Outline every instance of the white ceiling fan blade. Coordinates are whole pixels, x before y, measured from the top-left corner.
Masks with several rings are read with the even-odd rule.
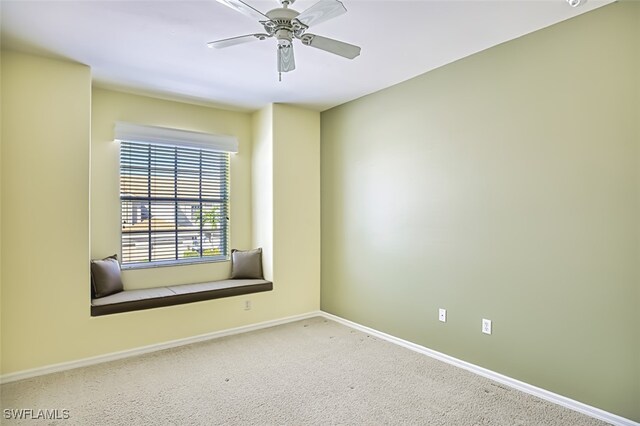
[[[278,44],[278,73],[293,71],[295,68],[295,63],[293,49],[293,45],[287,41],[282,40],[278,42],[284,42]]]
[[[308,27],[315,25],[338,16],[347,12],[347,11],[343,4],[337,0],[321,0],[298,15],[295,19]]]
[[[361,48],[358,46],[336,40],[312,34],[304,34],[301,38],[302,43],[346,58],[353,59],[361,54]]]
[[[268,17],[256,9],[240,0],[217,0],[218,2],[223,4],[241,13],[258,21],[267,21],[270,19]]]
[[[251,42],[257,40],[263,40],[268,37],[271,37],[267,34],[252,34],[240,36],[224,39],[213,41],[206,44],[210,48],[216,48],[218,49],[240,44]]]

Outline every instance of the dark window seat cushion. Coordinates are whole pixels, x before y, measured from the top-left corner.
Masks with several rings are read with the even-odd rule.
[[[97,316],[169,306],[220,298],[242,295],[273,290],[273,282],[260,279],[230,279],[201,283],[132,290],[127,290],[104,297],[92,299],[91,308],[91,316]]]

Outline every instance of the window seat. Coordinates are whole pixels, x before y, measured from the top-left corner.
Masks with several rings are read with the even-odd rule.
[[[207,300],[248,294],[267,291],[272,291],[273,283],[269,281],[257,279],[228,279],[223,280],[201,283],[131,290],[125,290],[108,296],[92,299],[91,306],[91,316],[97,316],[162,307],[183,304]]]

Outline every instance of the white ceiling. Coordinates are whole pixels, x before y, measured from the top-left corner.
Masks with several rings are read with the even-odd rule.
[[[61,1],[1,0],[2,44],[4,48],[70,59],[91,66],[95,85],[121,90],[242,110],[255,110],[271,102],[288,103],[324,110],[379,90],[490,47],[567,19],[609,3],[614,0],[591,0],[577,8],[572,8],[563,0],[343,0],[348,13],[310,28],[310,32],[362,46],[362,54],[353,61],[296,43],[295,52],[297,70],[283,75],[282,82],[277,82],[275,38],[218,50],[206,48],[209,41],[263,31],[257,22],[213,0],[186,1],[166,0],[129,1],[125,0],[87,0]],[[276,0],[244,0],[263,13],[279,6]],[[317,0],[298,0],[292,8],[301,12]]]

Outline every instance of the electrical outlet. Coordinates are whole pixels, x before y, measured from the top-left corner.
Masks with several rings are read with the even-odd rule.
[[[251,301],[249,300],[245,300],[244,306],[244,310],[251,310]]]
[[[486,334],[492,334],[492,321],[488,319],[482,319],[482,332]]]
[[[446,309],[440,308],[439,311],[439,321],[444,322],[446,322]]]

